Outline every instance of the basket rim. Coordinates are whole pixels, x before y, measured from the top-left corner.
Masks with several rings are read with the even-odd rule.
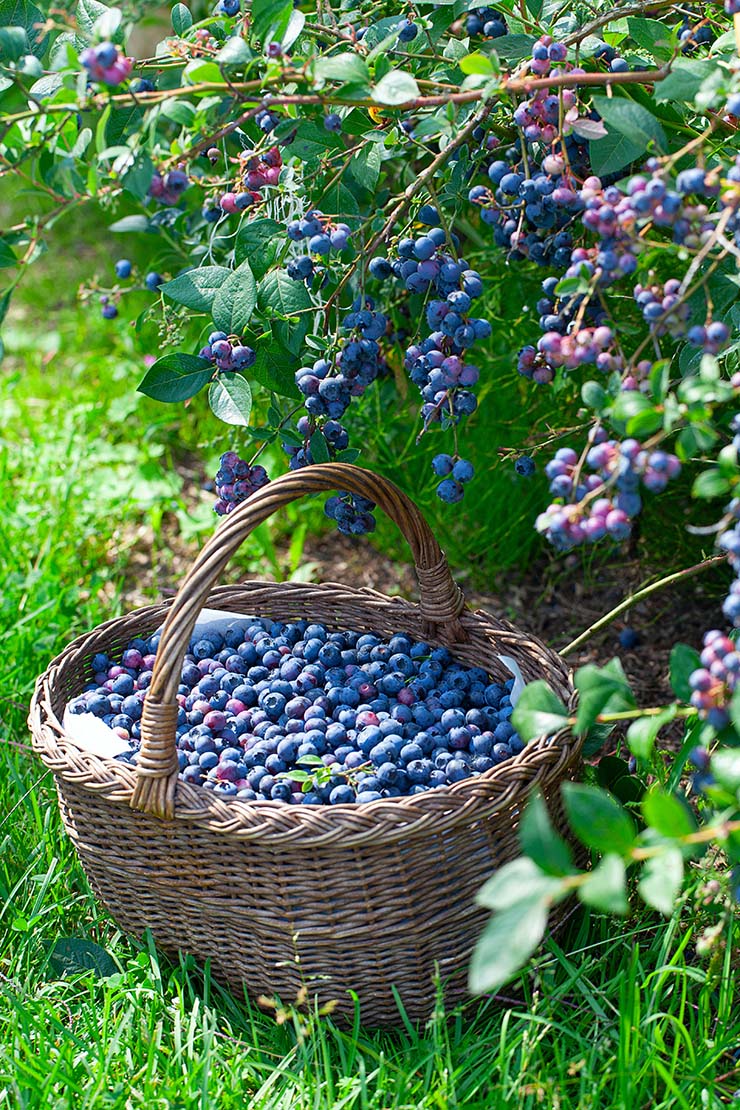
[[[387,843],[427,832],[437,833],[486,818],[501,810],[522,805],[531,789],[564,777],[568,769],[580,761],[583,741],[565,728],[552,735],[532,740],[521,752],[488,771],[450,785],[418,794],[378,800],[359,806],[353,803],[310,807],[288,805],[275,800],[254,801],[220,797],[213,792],[178,779],[174,819],[235,837],[301,848],[339,843],[348,848],[371,842]],[[86,751],[65,731],[52,706],[55,683],[61,670],[72,664],[88,641],[105,642],[121,625],[146,618],[162,623],[175,598],[141,607],[107,621],[76,637],[53,659],[36,681],[28,718],[35,752],[56,775],[116,804],[130,805],[136,782],[136,767]],[[367,612],[370,620],[382,609],[400,631],[404,631],[404,616],[419,620],[419,604],[399,597],[389,597],[367,587],[358,588],[336,583],[282,583],[254,580],[213,588],[206,607],[228,611],[238,592],[247,601],[251,595],[275,592],[321,598],[338,591],[359,601],[373,602],[374,611]],[[497,634],[516,637],[517,645],[501,644],[502,653],[513,655],[524,646],[528,656],[543,656],[551,671],[542,675],[552,681],[570,708],[576,697],[570,669],[556,653],[536,637],[481,609],[465,609],[459,618],[466,631],[484,635],[498,655]],[[454,656],[467,645],[443,643]],[[269,616],[269,609],[256,607],[249,614]],[[132,818],[150,819],[132,809]],[[341,609],[334,623],[342,628]],[[434,644],[434,634],[424,638]]]

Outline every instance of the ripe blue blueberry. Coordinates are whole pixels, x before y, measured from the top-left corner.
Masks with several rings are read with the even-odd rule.
[[[132,269],[132,263],[127,259],[119,259],[115,264],[115,271],[117,276],[122,279],[126,279],[131,275]]]

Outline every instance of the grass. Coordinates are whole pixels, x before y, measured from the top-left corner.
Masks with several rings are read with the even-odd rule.
[[[172,581],[173,521],[184,545],[198,542],[212,527],[208,495],[183,494],[182,463],[193,453],[213,454],[209,416],[197,407],[190,420],[133,394],[142,354],[127,328],[105,329],[94,314],[82,314],[57,293],[79,280],[79,262],[56,255],[57,271],[39,270],[39,283],[20,296],[5,335],[10,357],[3,363],[0,408],[0,546],[6,567],[0,597],[0,634],[4,679],[0,705],[0,1107],[15,1110],[138,1110],[226,1110],[248,1106],[261,1110],[434,1110],[511,1107],[686,1110],[729,1106],[739,1085],[740,1008],[732,987],[737,952],[734,922],[706,956],[697,956],[696,945],[718,911],[696,909],[692,891],[667,924],[644,912],[618,924],[581,909],[557,940],[550,940],[506,994],[445,1013],[441,1005],[426,1026],[414,1030],[399,1013],[398,1029],[384,1032],[338,1027],[327,1017],[267,1014],[224,992],[190,956],[171,966],[147,942],[124,938],[94,898],[59,819],[52,780],[29,752],[25,718],[34,677],[73,636],[120,611],[142,559],[156,569],[138,586],[144,597],[157,593],[157,580]],[[60,937],[92,941],[108,951],[117,969],[112,975],[61,974],[50,949]],[[265,530],[243,558],[251,569],[264,562],[284,574],[300,568],[300,529],[320,518],[320,508],[287,520],[295,541],[286,566],[272,530]],[[388,468],[401,429],[388,429]],[[53,317],[40,326],[38,305],[53,303]],[[104,248],[84,262],[92,267],[106,256]],[[244,938],[245,967],[249,965],[249,937]]]

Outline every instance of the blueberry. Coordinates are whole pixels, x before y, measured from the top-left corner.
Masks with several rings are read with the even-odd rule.
[[[626,627],[619,632],[618,638],[620,646],[626,650],[630,650],[637,647],[641,642],[641,636],[637,631],[630,627]]]
[[[117,276],[122,279],[126,279],[131,276],[132,268],[132,263],[127,259],[120,259],[115,264],[115,271]]]
[[[355,802],[355,792],[349,784],[341,784],[332,788],[328,798],[331,805],[340,804],[347,804]]]

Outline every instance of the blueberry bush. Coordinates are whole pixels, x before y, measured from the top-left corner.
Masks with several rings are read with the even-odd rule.
[[[280,448],[290,469],[334,460],[374,462],[366,438],[353,437],[353,426],[376,390],[416,420],[416,441],[434,442],[428,481],[444,505],[455,505],[504,465],[523,483],[543,468],[551,496],[532,525],[555,552],[628,541],[646,498],[662,497],[685,517],[684,495],[710,503],[718,555],[668,577],[672,580],[726,559],[732,580],[724,606],[728,628],[708,630],[701,655],[678,643],[671,654],[672,704],[639,708],[618,661],[577,670],[578,708],[566,707],[542,681],[526,688],[508,726],[524,741],[569,726],[594,754],[614,726],[626,727],[627,758],[601,761],[598,780],[569,786],[562,797],[575,838],[599,856],[592,869],[578,868],[568,845],[554,834],[542,802],[534,798],[520,827],[523,857],[496,873],[479,897],[495,912],[472,962],[471,981],[476,990],[495,988],[524,962],[542,937],[551,905],[574,894],[588,905],[624,914],[632,887],[649,906],[668,914],[679,894],[688,863],[713,845],[730,860],[724,878],[729,894],[740,884],[740,663],[733,630],[740,627],[740,414],[738,271],[740,252],[740,5],[734,0],[677,6],[663,0],[583,7],[531,0],[316,4],[275,0],[222,0],[211,10],[172,6],[172,31],[149,57],[133,58],[126,49],[132,13],[89,0],[47,12],[26,0],[4,5],[0,41],[0,171],[34,199],[33,213],[0,236],[0,265],[7,273],[0,316],[56,221],[72,208],[96,204],[147,265],[112,259],[109,278],[82,291],[107,319],[130,316],[134,329],[156,331],[160,350],[137,388],[167,405],[181,405],[205,390],[214,416],[233,428],[216,477],[216,514],[224,515],[270,480],[259,458],[267,446]],[[541,287],[529,311],[529,343],[504,354],[519,373],[518,404],[548,404],[548,434],[472,464],[466,444],[469,427],[496,410],[502,385],[489,379],[495,344],[507,343],[507,297],[518,276]],[[341,533],[364,534],[374,529],[373,505],[338,490],[324,509]],[[680,751],[669,757],[660,749],[659,731],[675,721],[684,727]],[[493,756],[465,736],[458,768]],[[269,796],[298,791],[273,775]],[[127,677],[108,659],[100,681]]]

